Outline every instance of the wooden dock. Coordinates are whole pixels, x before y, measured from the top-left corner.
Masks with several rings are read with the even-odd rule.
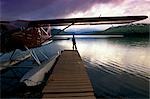
[[[47,82],[47,84],[44,88],[42,92],[43,93],[43,97],[41,98],[58,99],[96,99],[94,95],[94,92],[85,67],[81,58],[78,52],[79,51],[71,50],[67,50],[63,51],[58,59],[58,60]]]

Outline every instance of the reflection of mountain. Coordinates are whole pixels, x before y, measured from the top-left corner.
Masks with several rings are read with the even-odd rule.
[[[148,36],[150,32],[150,24],[133,24],[129,25],[125,25],[123,26],[113,27],[109,28],[101,32],[97,32],[93,34],[107,34],[116,35],[114,34],[119,35],[122,34],[120,35],[131,36],[146,36],[144,35]]]

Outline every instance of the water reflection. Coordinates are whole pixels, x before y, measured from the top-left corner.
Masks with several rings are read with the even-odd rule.
[[[135,69],[134,72],[137,72],[141,74],[146,77],[150,77],[150,73],[149,75],[150,69],[150,56],[148,43],[148,39],[142,44],[140,43],[139,45],[139,41],[135,41],[135,40],[128,42],[129,39],[125,39],[128,40],[125,42],[124,38],[119,38],[115,39],[111,39],[113,40],[107,39],[77,39],[77,47],[83,59],[87,59],[94,63],[97,62],[114,63],[118,64],[120,67],[121,68],[128,71],[128,70],[132,70]],[[65,40],[67,41],[63,41],[56,43],[59,45],[64,47],[64,49],[71,49],[72,45],[72,43],[73,42]],[[121,39],[122,39],[122,43],[121,40]],[[134,43],[134,47],[133,45]]]
[[[116,38],[108,39],[104,38],[106,39],[77,39],[77,47],[80,54],[82,58],[85,62],[87,65],[88,72],[94,86],[94,90],[96,91],[97,98],[102,96],[107,97],[118,97],[143,98],[147,98],[149,95],[149,89],[150,69],[150,64],[149,39],[147,38]],[[61,46],[65,49],[71,49],[72,45],[72,41],[62,41],[57,43],[60,47]]]

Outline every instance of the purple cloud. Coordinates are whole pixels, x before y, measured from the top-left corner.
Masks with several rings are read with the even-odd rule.
[[[56,18],[61,18],[66,16],[74,12],[83,12],[88,10],[96,4],[106,4],[110,3],[118,5],[118,4],[123,2],[125,0],[1,0],[1,10],[2,8],[1,14],[1,18],[4,19],[10,20],[15,19],[39,19]]]

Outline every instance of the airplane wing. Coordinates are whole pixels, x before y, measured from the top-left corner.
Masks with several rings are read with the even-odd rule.
[[[48,25],[48,24],[52,26],[59,26],[74,25],[93,25],[108,24],[120,24],[131,23],[133,22],[142,20],[148,18],[148,16],[120,16],[118,17],[97,17],[81,18],[73,18],[61,19],[57,19],[41,20],[36,20],[32,21],[28,20],[29,21],[22,20],[25,22],[29,22],[28,26],[30,27],[31,25],[31,27],[34,26],[41,26]]]
[[[30,27],[39,26],[39,27],[51,25],[49,26],[63,26],[78,25],[95,25],[110,24],[123,24],[130,23],[142,20],[148,18],[148,16],[118,16],[116,17],[96,17],[80,18],[73,18],[59,19],[55,19],[39,20],[24,20],[8,21],[0,21],[0,24],[3,24],[10,23],[16,26],[21,27]]]

